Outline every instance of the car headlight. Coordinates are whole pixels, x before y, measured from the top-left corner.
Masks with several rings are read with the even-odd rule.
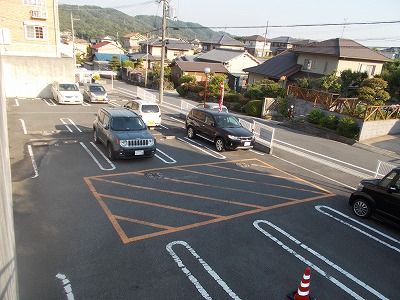
[[[359,183],[357,189],[357,191],[361,191],[364,187],[365,186],[361,183]]]
[[[148,146],[153,146],[154,144],[154,139],[150,139],[148,143]]]
[[[119,143],[121,147],[127,147],[128,143],[127,140],[120,140],[120,141]]]
[[[231,135],[226,136],[231,140],[238,140],[241,138]]]

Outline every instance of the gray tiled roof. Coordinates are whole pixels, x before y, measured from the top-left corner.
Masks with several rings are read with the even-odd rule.
[[[348,58],[369,60],[378,61],[390,61],[386,57],[379,53],[374,51],[369,48],[349,39],[335,38],[336,39],[331,39],[320,42],[317,42],[295,48],[293,51],[297,53],[306,53],[326,55],[332,56],[340,58]]]
[[[182,40],[168,39],[166,39],[166,47],[167,49],[184,50],[189,50],[194,48],[194,45]],[[161,39],[157,38],[150,40],[149,41],[149,45],[152,46],[161,47],[162,44]],[[140,44],[146,45],[146,41],[142,41]]]
[[[197,56],[196,60],[201,61],[205,61],[222,62],[227,62],[234,58],[239,56],[246,52],[242,50],[237,50],[227,49],[217,48],[205,53],[203,53]]]
[[[176,64],[182,71],[199,72],[204,72],[204,68],[209,67],[212,73],[216,72],[217,73],[229,73],[227,69],[220,63],[199,62],[181,61],[177,61]]]
[[[257,66],[252,67],[244,69],[245,72],[254,73],[266,76],[275,79],[279,79],[283,76],[288,77],[296,73],[301,70],[301,65],[297,65],[297,55],[290,51],[286,51],[272,58]]]
[[[263,36],[259,35],[254,35],[250,36],[246,36],[241,38],[242,40],[247,41],[255,41],[264,42],[265,38]],[[268,41],[269,41],[268,37],[267,40]]]
[[[206,43],[213,44],[229,46],[242,46],[243,48],[244,44],[243,43],[229,36],[224,34],[225,35],[213,37],[212,39],[204,41],[202,41],[202,43]]]

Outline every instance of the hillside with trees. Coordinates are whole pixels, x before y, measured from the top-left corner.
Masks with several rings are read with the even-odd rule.
[[[126,14],[118,10],[111,8],[102,8],[97,6],[59,5],[60,30],[63,32],[67,31],[71,32],[71,11],[74,19],[80,19],[73,22],[74,26],[75,36],[88,40],[91,38],[96,38],[104,36],[121,37],[128,33],[133,32],[148,33],[153,36],[161,35],[161,31],[156,29],[161,28],[161,17],[157,16],[140,15],[132,16]],[[207,40],[215,36],[219,36],[220,34],[208,28],[196,23],[167,20],[167,36],[174,37],[190,40],[196,38],[200,40]]]

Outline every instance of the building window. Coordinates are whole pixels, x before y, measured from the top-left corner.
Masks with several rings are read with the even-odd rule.
[[[25,33],[26,39],[31,40],[47,40],[47,29],[45,26],[39,25],[25,25]]]
[[[327,72],[328,66],[328,62],[325,62],[324,70],[323,73],[325,74]]]
[[[376,66],[375,65],[371,65],[361,64],[359,66],[359,72],[365,72],[369,75],[367,76],[373,76],[375,74],[375,70]]]
[[[44,0],[23,0],[24,5],[28,5],[41,6],[43,4]]]
[[[304,62],[302,69],[305,70],[310,70],[312,67],[313,61],[309,59],[305,59]]]

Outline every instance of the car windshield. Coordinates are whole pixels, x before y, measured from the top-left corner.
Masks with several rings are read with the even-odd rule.
[[[146,129],[146,125],[144,123],[141,118],[135,117],[116,117],[112,119],[111,125],[111,129],[117,131],[135,131],[142,130]]]
[[[157,105],[142,105],[142,112],[145,113],[158,113],[159,111],[159,106]]]
[[[89,88],[90,92],[105,92],[105,90],[103,86],[90,86]]]
[[[222,128],[237,128],[242,127],[239,121],[236,117],[228,115],[216,115],[215,118],[217,127]]]
[[[59,91],[79,91],[78,87],[74,84],[60,84],[59,87]]]

